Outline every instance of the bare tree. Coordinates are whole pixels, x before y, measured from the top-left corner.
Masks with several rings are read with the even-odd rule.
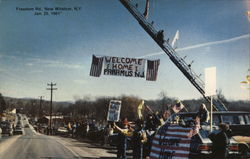
[[[218,89],[217,92],[217,98],[223,102],[225,104],[229,103],[228,102],[223,93],[222,94],[222,89]]]
[[[168,97],[166,92],[165,91],[161,91],[159,94],[160,101],[161,107],[161,111],[163,111],[164,113],[164,111],[169,109],[168,106],[171,102],[171,99]]]

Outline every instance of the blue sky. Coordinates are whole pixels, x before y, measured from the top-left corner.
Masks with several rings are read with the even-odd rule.
[[[175,97],[181,100],[202,97],[199,93],[182,74],[177,68],[139,25],[136,21],[118,0],[38,0],[34,1],[30,0],[0,0],[0,91],[4,96],[19,97],[33,97],[44,96],[45,99],[50,99],[50,94],[46,89],[49,82],[57,83],[58,90],[54,93],[54,99],[58,101],[72,101],[87,95],[92,97],[101,96],[135,95],[144,99],[155,99],[159,97],[159,92],[164,91],[169,97]],[[226,98],[234,100],[250,100],[250,91],[241,88],[240,82],[244,80],[250,65],[250,24],[245,13],[250,9],[250,2],[246,0],[206,0],[202,1],[196,0],[150,0],[150,8],[149,21],[153,20],[156,29],[164,29],[166,38],[172,39],[178,29],[180,32],[180,38],[177,42],[180,57],[188,56],[185,60],[189,63],[193,60],[192,68],[198,74],[203,73],[201,77],[204,81],[204,67],[217,66],[217,88],[221,89]],[[112,76],[102,76],[98,78],[89,76],[92,54],[123,57],[144,57],[148,59],[160,59],[161,63],[159,69],[157,82],[151,82],[144,79]],[[64,11],[57,15],[34,15],[34,11],[18,11],[16,7],[22,8],[45,7],[81,7],[80,11]],[[142,13],[145,6],[145,0],[132,0],[138,3]]]

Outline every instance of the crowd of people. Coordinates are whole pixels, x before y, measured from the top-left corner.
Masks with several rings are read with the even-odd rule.
[[[127,158],[126,153],[128,146],[128,142],[130,142],[130,145],[133,151],[133,158],[140,159],[144,158],[147,156],[149,156],[152,138],[157,129],[161,124],[159,117],[155,115],[148,115],[147,119],[144,124],[143,120],[139,119],[135,121],[135,125],[132,127],[127,120],[127,118],[125,118],[122,122],[118,122],[117,125],[115,122],[111,124],[114,130],[118,132],[117,149],[117,158],[121,159],[125,159]]]
[[[100,143],[104,144],[104,146],[108,146],[110,137],[117,133],[115,143],[117,150],[117,159],[127,159],[127,150],[132,148],[133,154],[133,158],[138,159],[147,158],[150,154],[152,143],[153,138],[157,131],[160,127],[168,122],[167,120],[171,116],[171,112],[169,110],[160,115],[158,112],[154,113],[152,111],[145,116],[144,119],[139,119],[130,123],[127,118],[123,118],[123,119],[117,122],[109,121],[106,125],[99,129],[95,122],[82,122],[78,121],[74,122],[68,122],[66,127],[68,136],[75,138],[79,137],[84,138],[86,137],[91,138]],[[229,144],[230,133],[228,125],[223,123],[219,125],[220,131],[219,133],[212,133],[208,136],[212,142],[212,155],[214,159],[222,159],[227,157],[228,152],[227,148]],[[201,104],[199,109],[193,118],[193,124],[194,134],[198,134],[201,125],[209,125],[210,116],[205,104]],[[177,112],[175,118],[168,124],[175,124],[183,126],[190,126],[181,119],[180,118]],[[90,133],[91,131],[97,134]]]
[[[67,126],[68,132],[70,136],[74,138],[75,137],[86,137],[89,130],[90,124],[89,124],[86,122],[69,122]]]
[[[157,114],[149,114],[144,121],[140,119],[135,121],[135,125],[132,125],[129,123],[127,118],[125,118],[119,122],[115,123],[116,122],[110,122],[106,127],[108,131],[107,136],[111,134],[110,132],[118,131],[117,150],[117,159],[127,159],[126,152],[129,145],[133,151],[133,158],[138,159],[147,158],[150,154],[151,147],[153,138],[159,127],[163,125],[166,118]],[[220,130],[219,133],[211,133],[209,136],[212,142],[212,152],[211,157],[215,159],[225,159],[228,154],[228,149],[230,134],[229,127],[227,124],[221,123],[219,126]],[[200,108],[197,112],[194,118],[192,126],[194,130],[193,136],[198,133],[201,125],[209,125],[209,112],[206,107],[205,104],[201,104]],[[183,125],[181,120],[175,119],[172,124],[176,124]],[[165,116],[169,118],[169,115]]]

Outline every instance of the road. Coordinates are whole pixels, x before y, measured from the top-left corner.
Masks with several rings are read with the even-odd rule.
[[[107,150],[89,143],[85,142],[81,142],[74,139],[55,136],[49,136],[37,133],[32,128],[23,128],[24,134],[10,137],[3,137],[0,141],[0,159],[86,159],[92,159],[97,158],[102,159],[115,158],[115,150]],[[24,120],[23,122],[24,126],[26,124]]]

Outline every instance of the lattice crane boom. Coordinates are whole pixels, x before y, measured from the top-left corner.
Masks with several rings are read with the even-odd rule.
[[[205,97],[205,92],[203,88],[206,87],[204,83],[200,78],[191,68],[184,60],[184,59],[179,56],[177,52],[173,49],[171,45],[164,41],[162,42],[157,36],[158,32],[153,26],[153,24],[148,22],[145,18],[138,10],[136,6],[132,4],[130,0],[119,0],[127,9],[134,17],[139,23],[142,27],[151,37],[162,49],[169,57],[170,59],[179,69],[192,84],[202,95],[208,102],[211,102],[211,98],[206,96]],[[213,99],[213,106],[215,110],[222,111],[227,111],[227,109],[223,103],[218,99]]]

